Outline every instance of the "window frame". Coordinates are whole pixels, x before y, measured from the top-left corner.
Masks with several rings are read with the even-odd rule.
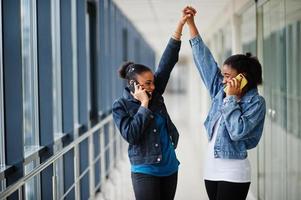
[[[0,0],[0,170],[4,168],[5,168],[5,138],[4,119],[4,100],[3,75],[3,54],[2,27],[2,0]],[[5,180],[0,180],[0,191],[2,191],[5,189],[6,185],[6,180],[4,179]]]
[[[3,54],[2,35],[2,0],[0,0],[0,146],[1,144],[0,149],[1,150],[0,157],[0,168],[4,166],[5,166],[5,146],[4,121],[4,105],[3,96],[4,92],[3,87]]]
[[[22,70],[22,76],[23,120],[23,141],[24,159],[38,152],[40,148],[39,137],[39,102],[38,79],[38,57],[37,50],[38,52],[37,39],[37,4],[36,0],[20,0],[21,22],[21,48]],[[25,199],[33,197],[38,199],[41,197],[40,174],[38,176],[32,179],[25,183],[25,187],[24,189],[29,192],[25,192]],[[35,157],[28,163],[23,164],[25,175],[35,168],[40,162],[39,156]],[[26,139],[28,132],[30,135],[28,141]]]

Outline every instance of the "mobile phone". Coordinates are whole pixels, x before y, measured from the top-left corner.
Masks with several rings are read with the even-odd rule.
[[[240,74],[239,74],[234,78],[237,79],[239,82],[240,80],[240,90],[241,90],[245,87],[248,82],[247,80],[241,72]],[[225,93],[227,91],[227,87],[228,87],[227,85],[224,89]]]
[[[136,83],[136,85],[140,84],[135,80],[130,80],[129,86],[128,86],[130,90],[130,91],[134,93],[135,91],[135,87],[134,83]]]
[[[136,80],[131,80],[128,87],[129,87],[130,91],[134,93],[135,91],[135,87],[134,83],[136,83],[136,85],[140,85],[139,84]],[[149,99],[150,97],[151,99],[151,94],[150,93],[146,91],[146,93]]]

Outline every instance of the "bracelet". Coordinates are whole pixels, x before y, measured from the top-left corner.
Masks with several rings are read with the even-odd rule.
[[[180,37],[176,36],[177,35],[172,35],[172,37],[176,40],[180,41]]]
[[[175,31],[174,33],[178,34],[178,35],[182,36],[182,33]]]

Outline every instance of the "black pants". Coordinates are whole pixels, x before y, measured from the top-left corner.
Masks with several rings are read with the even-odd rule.
[[[137,200],[173,200],[175,195],[177,184],[177,176],[177,172],[169,176],[161,177],[138,173],[131,173],[132,181],[133,186],[136,199]]]
[[[206,190],[210,200],[245,200],[247,196],[250,184],[250,182],[246,183],[237,183],[222,181],[213,181],[205,180],[205,184]]]

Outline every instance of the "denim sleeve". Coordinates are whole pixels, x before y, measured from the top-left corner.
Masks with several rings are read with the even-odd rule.
[[[227,128],[230,137],[233,141],[254,139],[258,142],[262,134],[264,122],[265,117],[266,109],[265,101],[263,97],[259,96],[254,97],[245,111],[243,111],[239,105],[235,96],[227,96],[224,100],[222,107],[222,115],[224,119],[226,128]],[[254,141],[251,143],[255,144]]]
[[[113,104],[113,109],[112,109],[114,121],[122,136],[129,144],[137,144],[141,141],[141,137],[142,138],[146,128],[154,117],[153,116],[152,112],[148,109],[144,107],[140,106],[140,107],[137,112],[134,116],[132,116],[128,113],[126,109],[120,101],[115,101]]]
[[[170,76],[170,74],[173,68],[177,62],[178,60],[181,43],[181,41],[173,40],[175,39],[171,38],[168,43],[166,48],[160,60],[159,65],[155,73],[155,85],[156,91],[157,91],[161,94],[165,93],[164,92]]]
[[[192,50],[194,61],[202,79],[206,87],[209,91],[211,98],[213,98],[223,86],[222,81],[222,77],[220,69],[218,67],[216,62],[207,46],[204,43],[200,36],[198,35],[190,40],[190,44],[192,48]]]

